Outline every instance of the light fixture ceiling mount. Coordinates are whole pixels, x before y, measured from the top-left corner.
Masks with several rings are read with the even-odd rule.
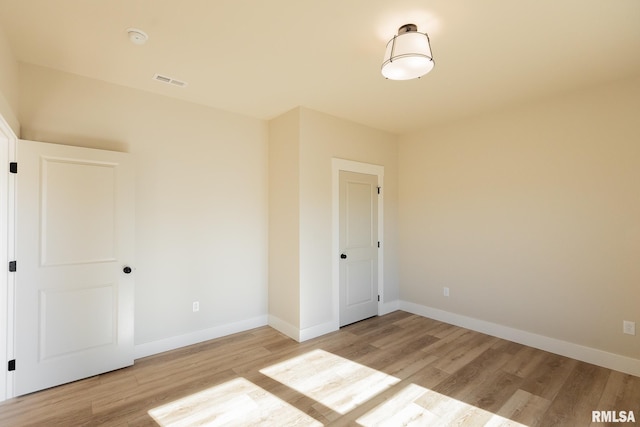
[[[387,44],[381,71],[385,78],[393,80],[406,80],[418,78],[433,70],[434,64],[429,38],[427,34],[418,32],[416,24],[405,24],[399,28],[398,33]]]

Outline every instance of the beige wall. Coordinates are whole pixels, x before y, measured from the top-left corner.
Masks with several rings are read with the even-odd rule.
[[[299,203],[300,199],[299,126],[299,111],[295,109],[269,122],[269,308],[270,322],[274,327],[285,330],[290,335],[295,335],[300,326],[300,288],[299,284],[300,266],[299,248],[300,244],[300,214]]]
[[[300,109],[300,248],[301,330],[332,322],[332,157],[384,166],[384,266],[384,302],[396,301],[398,293],[397,244],[397,192],[398,188],[397,149],[397,136],[305,108]]]
[[[267,125],[262,121],[52,70],[20,64],[21,90],[20,118],[23,138],[51,142],[131,152],[136,164],[136,268],[135,343],[142,344],[255,318],[267,319],[267,182],[268,178]],[[192,301],[200,300],[200,312],[192,313]]]
[[[11,128],[16,135],[20,136],[20,125],[17,118],[18,104],[19,99],[18,94],[18,63],[13,54],[10,46],[1,27],[0,29],[0,114]]]
[[[269,256],[270,278],[269,287],[270,315],[278,318],[270,319],[271,325],[297,339],[303,340],[336,329],[338,312],[334,309],[333,266],[333,239],[332,158],[339,158],[384,166],[384,287],[385,302],[395,302],[398,296],[397,243],[397,141],[394,135],[305,108],[298,107],[270,122],[270,184],[270,251]],[[286,325],[277,321],[284,320]]]
[[[398,295],[397,242],[397,144],[393,135],[300,107],[268,123],[184,102],[31,65],[20,64],[21,94],[20,117],[24,138],[43,141],[130,152],[136,159],[136,341],[138,345],[271,314],[297,330],[316,327],[332,321],[333,307],[331,273],[332,230],[331,159],[337,157],[385,166],[385,231],[384,302],[396,301]],[[196,316],[191,311],[191,302],[199,299],[201,310]]]
[[[400,296],[402,300],[637,359],[640,354],[640,336],[622,335],[622,320],[640,321],[640,92],[640,79],[633,79],[564,95],[553,99],[436,128],[402,138],[399,150],[400,189]],[[450,287],[451,297],[443,297],[444,286]]]
[[[296,108],[269,123],[197,105],[21,63],[19,116],[23,138],[130,152],[136,160],[136,344],[147,343],[271,314],[301,331],[332,323],[332,212],[331,159],[335,157],[384,166],[384,302],[406,301],[634,358],[640,354],[640,338],[621,334],[622,320],[639,321],[637,303],[640,298],[640,143],[640,79],[628,80],[442,126],[401,138],[400,146],[396,136],[304,108]],[[190,304],[199,299],[202,310],[194,316]],[[451,297],[442,297],[442,286],[450,287]]]

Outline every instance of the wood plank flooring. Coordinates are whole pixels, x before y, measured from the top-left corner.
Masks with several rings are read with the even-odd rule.
[[[267,326],[138,360],[134,366],[10,400],[0,404],[0,426],[180,426],[210,425],[309,426],[439,425],[490,426],[583,426],[608,424],[591,422],[593,410],[614,411],[635,411],[636,425],[640,425],[640,378],[603,368],[400,311],[373,318],[343,328],[339,331],[299,344]]]

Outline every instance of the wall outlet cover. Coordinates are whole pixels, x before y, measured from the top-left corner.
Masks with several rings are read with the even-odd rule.
[[[623,321],[623,333],[631,335],[635,335],[636,334],[635,325],[636,327],[635,322],[631,321]]]

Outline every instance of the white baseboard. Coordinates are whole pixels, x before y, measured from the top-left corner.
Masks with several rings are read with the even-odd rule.
[[[222,325],[206,329],[147,343],[140,344],[135,346],[134,354],[134,358],[137,359],[191,345],[232,334],[263,326],[267,325],[267,316],[263,315],[249,319]]]
[[[380,316],[385,315],[398,310],[400,309],[400,302],[397,300],[389,302],[381,303],[378,306],[378,315]]]
[[[301,329],[300,332],[300,342],[312,339],[323,335],[332,332],[339,330],[339,326],[337,322],[331,321],[326,323],[307,328]]]
[[[379,305],[379,315],[384,315],[397,310],[401,310],[518,343],[607,368],[640,377],[640,360],[580,345],[486,321],[434,308],[405,301],[393,301]],[[268,325],[300,343],[340,329],[335,322],[329,322],[308,328],[300,329],[272,315],[266,315],[160,340],[135,346],[134,358],[137,359],[255,328]]]
[[[287,336],[299,342],[300,342],[300,330],[296,327],[285,321],[273,315],[268,315],[268,325],[273,328]]]
[[[425,317],[462,327],[532,347],[600,366],[640,377],[640,360],[556,339],[473,318],[405,301],[399,301],[399,309],[405,311]]]
[[[281,319],[273,315],[269,315],[269,325],[280,332],[299,342],[303,342],[341,329],[337,320],[328,322],[310,327],[300,329]],[[390,302],[378,304],[378,315],[381,316],[390,313],[399,309],[400,302],[396,300]]]
[[[321,336],[339,329],[338,325],[334,322],[329,322],[311,327],[302,329],[300,329],[272,315],[269,315],[269,325],[280,332],[297,341],[301,342]]]

